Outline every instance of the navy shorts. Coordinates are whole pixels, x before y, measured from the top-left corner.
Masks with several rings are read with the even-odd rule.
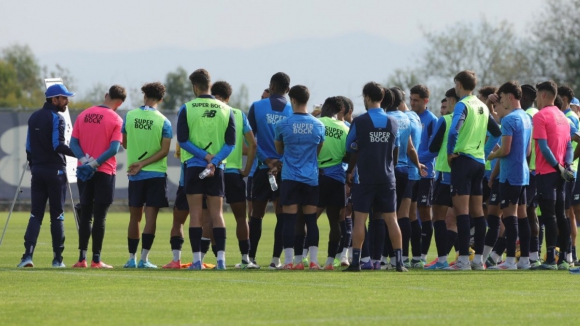
[[[575,189],[575,182],[565,182],[565,208],[566,210],[570,208],[572,205],[573,194]]]
[[[529,179],[529,184],[526,188],[526,194],[527,206],[537,207],[538,203],[537,204],[536,175],[531,173],[530,172]]]
[[[499,179],[496,179],[493,183],[491,188],[490,191],[489,203],[487,204],[490,206],[499,206],[501,201],[499,181]]]
[[[183,186],[178,186],[178,187],[174,204],[174,209],[176,209],[180,211],[189,211],[189,206],[186,195],[185,190]]]
[[[563,200],[565,195],[564,192],[564,181],[561,177],[559,173],[553,172],[554,173],[542,174],[536,174],[536,185],[538,200],[544,199],[547,200]]]
[[[451,188],[452,196],[459,195],[482,196],[482,181],[485,171],[485,164],[478,162],[471,158],[464,155],[460,155],[454,159],[453,158],[451,169]]]
[[[77,180],[80,194],[80,201],[81,205],[90,205],[94,203],[102,205],[111,205],[114,199],[115,186],[116,176],[97,171],[92,177],[92,178],[84,182],[80,180]]]
[[[386,183],[381,184],[357,184],[352,190],[353,211],[358,212],[369,213],[372,207],[375,212],[386,213],[392,213],[396,211],[396,190],[392,184]]]
[[[224,173],[223,169],[215,168],[214,176],[201,179],[199,178],[199,174],[205,170],[205,167],[187,167],[185,173],[185,190],[187,195],[200,194],[211,196],[215,196],[224,197],[225,193],[224,178]]]
[[[408,173],[395,169],[396,191],[396,196],[397,210],[398,210],[404,197],[404,193],[405,193],[408,181]]]
[[[280,195],[281,175],[281,171],[279,171],[276,177],[277,184],[278,186],[278,190],[272,191],[269,181],[268,169],[256,169],[253,177],[252,184],[252,188],[251,195],[252,201],[262,202],[273,201],[277,199]]]
[[[347,202],[346,199],[346,185],[340,181],[324,175],[319,174],[319,198],[318,207],[346,207]]]
[[[417,197],[418,207],[431,207],[431,201],[433,196],[433,192],[434,178],[423,178],[418,181]]]
[[[244,202],[245,204],[246,198],[246,185],[243,178],[241,174],[237,173],[225,173],[224,175],[225,191],[226,203],[231,204],[235,203]]]
[[[167,176],[163,177],[158,177],[134,181],[129,180],[129,186],[128,190],[129,196],[129,207],[143,207],[144,205],[150,207],[156,207],[160,208],[169,206],[167,194]]]
[[[482,180],[482,187],[483,203],[485,206],[490,197],[491,192],[491,188],[489,186],[489,181],[488,177],[484,176],[484,177]]]
[[[500,207],[503,209],[508,207],[510,204],[515,205],[522,205],[526,204],[526,186],[513,186],[509,184],[506,179],[506,182],[499,185],[501,201]]]
[[[247,177],[246,186],[246,199],[249,201],[253,200],[252,199],[252,192],[253,176],[249,176]]]
[[[433,205],[453,207],[452,202],[451,196],[450,185],[444,184],[442,182],[442,177],[440,176],[435,183],[433,194]]]
[[[418,191],[420,180],[408,180],[405,190],[403,194],[403,199],[410,198],[412,202],[417,202],[418,198]],[[430,199],[429,202],[431,201]]]
[[[306,205],[314,206],[318,206],[319,198],[319,186],[313,186],[300,182],[292,180],[283,180],[280,189],[280,204],[283,206],[295,205],[308,206]]]
[[[576,179],[574,189],[572,193],[572,205],[580,205],[580,174],[579,174]]]

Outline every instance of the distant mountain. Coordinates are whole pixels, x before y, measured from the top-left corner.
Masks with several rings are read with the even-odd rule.
[[[226,80],[232,84],[235,92],[243,82],[248,87],[251,101],[259,98],[263,89],[268,86],[269,79],[275,72],[284,71],[290,75],[292,84],[303,84],[310,88],[311,94],[311,105],[323,102],[326,97],[337,95],[346,95],[354,101],[358,111],[362,111],[361,87],[368,81],[384,82],[389,74],[395,69],[404,67],[412,63],[411,59],[418,57],[421,50],[421,44],[400,45],[379,37],[364,33],[355,33],[329,38],[307,39],[299,39],[248,49],[233,49],[229,48],[201,50],[190,50],[174,47],[160,47],[142,51],[122,52],[82,52],[70,51],[38,55],[41,63],[51,66],[57,63],[69,69],[76,80],[77,92],[80,97],[94,85],[99,82],[106,84],[118,83],[127,87],[138,87],[145,82],[154,81],[164,81],[166,74],[182,65],[188,72],[202,67],[210,71],[213,80]]]

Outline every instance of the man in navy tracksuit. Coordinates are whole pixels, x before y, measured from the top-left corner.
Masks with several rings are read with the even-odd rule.
[[[28,121],[28,127],[26,147],[27,157],[32,174],[31,183],[31,214],[24,238],[25,252],[18,267],[34,267],[32,259],[41,227],[47,200],[49,201],[50,210],[52,242],[54,257],[52,267],[65,267],[62,261],[62,252],[64,248],[64,204],[67,184],[65,155],[74,157],[72,151],[65,143],[65,122],[63,118],[58,112],[64,112],[68,103],[68,97],[73,97],[74,93],[69,92],[64,85],[57,84],[49,87],[45,93],[46,97],[46,102],[43,107],[32,114]]]

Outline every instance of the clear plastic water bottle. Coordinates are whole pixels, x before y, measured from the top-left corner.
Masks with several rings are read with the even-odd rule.
[[[203,179],[210,175],[211,171],[211,169],[207,168],[205,169],[199,174],[199,178],[202,179]]]
[[[276,182],[276,177],[274,175],[270,174],[268,177],[269,181],[272,191],[274,191],[278,190],[278,186]]]

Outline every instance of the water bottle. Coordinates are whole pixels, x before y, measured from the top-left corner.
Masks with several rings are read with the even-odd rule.
[[[211,171],[211,169],[207,168],[205,169],[199,174],[199,178],[202,179],[203,179],[210,175]]]
[[[276,177],[274,175],[270,174],[268,177],[269,181],[272,191],[274,191],[278,190],[278,186],[276,182]]]

